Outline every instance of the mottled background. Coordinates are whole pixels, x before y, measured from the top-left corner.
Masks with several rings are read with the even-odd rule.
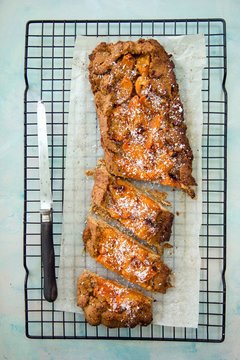
[[[240,74],[239,70],[240,48],[239,29],[240,0],[203,0],[199,1],[183,0],[134,0],[130,1],[84,0],[44,0],[40,1],[28,0],[0,0],[0,105],[1,111],[0,126],[0,177],[1,181],[0,194],[0,209],[1,213],[0,228],[1,255],[0,272],[0,359],[107,359],[194,359],[235,360],[240,358],[240,244],[239,235],[240,193],[239,189],[240,169],[239,154],[240,123],[239,119],[240,109],[239,92]],[[28,20],[39,19],[74,19],[161,18],[191,18],[222,17],[227,21],[228,66],[227,88],[229,96],[228,155],[228,229],[227,262],[227,311],[226,340],[222,344],[158,342],[110,341],[28,340],[24,334],[24,308],[23,287],[24,275],[22,255],[23,185],[23,99],[24,85],[23,70],[25,25]]]

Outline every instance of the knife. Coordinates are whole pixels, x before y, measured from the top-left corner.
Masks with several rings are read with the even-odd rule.
[[[41,227],[41,254],[43,267],[44,291],[44,296],[47,301],[52,302],[57,298],[57,289],[55,271],[55,262],[53,240],[52,208],[53,203],[52,198],[48,154],[47,130],[45,106],[42,101],[38,101],[37,108],[38,139],[39,166],[40,188],[40,205]]]

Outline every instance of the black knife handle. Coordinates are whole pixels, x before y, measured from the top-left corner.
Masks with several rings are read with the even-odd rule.
[[[43,221],[43,217],[47,217],[43,213],[41,223],[41,251],[43,268],[44,276],[44,295],[45,299],[49,302],[54,302],[57,297],[57,288],[55,272],[55,265],[54,248],[53,243],[52,224],[52,220],[47,221]],[[49,213],[49,217],[51,216]]]

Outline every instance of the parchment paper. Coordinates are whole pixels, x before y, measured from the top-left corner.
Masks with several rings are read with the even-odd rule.
[[[168,199],[172,202],[173,206],[171,210],[175,213],[175,217],[172,235],[170,241],[173,245],[173,249],[165,251],[164,260],[173,270],[175,277],[175,286],[167,291],[166,295],[156,294],[149,294],[158,301],[153,303],[153,324],[181,327],[198,327],[199,299],[200,263],[199,246],[199,235],[202,218],[202,185],[201,162],[202,114],[201,90],[202,86],[202,70],[205,64],[205,47],[203,35],[189,35],[191,36],[168,37],[155,37],[165,48],[168,53],[172,54],[175,65],[175,71],[179,85],[181,99],[184,105],[185,119],[188,129],[188,135],[194,156],[193,173],[198,185],[196,189],[197,199],[193,200],[180,191],[174,191],[165,187],[158,186],[159,190],[168,191]],[[103,155],[100,143],[98,124],[93,97],[88,79],[88,56],[97,44],[102,41],[118,41],[121,37],[78,37],[76,41],[73,60],[69,115],[66,165],[64,189],[64,203],[62,237],[60,264],[58,276],[58,298],[55,303],[55,309],[70,312],[83,312],[76,305],[76,285],[78,276],[87,268],[109,278],[117,279],[123,282],[121,278],[99,265],[84,252],[82,238],[82,234],[89,209],[93,180],[85,175],[86,170],[95,167],[98,158]],[[129,40],[126,36],[122,40]]]

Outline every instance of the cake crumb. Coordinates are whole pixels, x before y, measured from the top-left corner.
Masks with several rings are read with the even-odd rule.
[[[95,169],[89,169],[85,171],[86,176],[94,176],[95,172]]]

